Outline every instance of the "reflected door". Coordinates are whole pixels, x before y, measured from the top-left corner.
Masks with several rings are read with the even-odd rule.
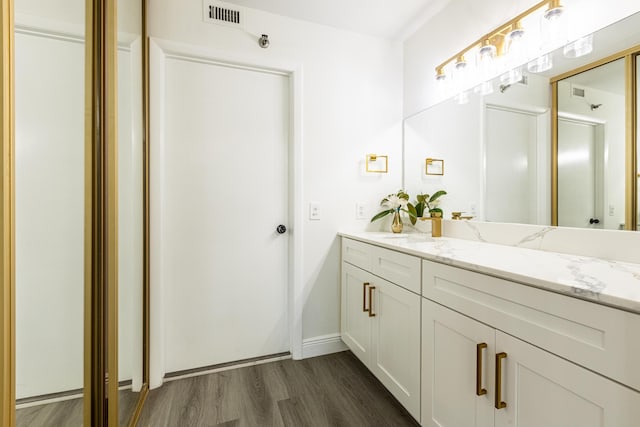
[[[519,111],[488,107],[486,111],[486,149],[485,153],[486,165],[486,220],[496,222],[510,222],[536,224],[540,222],[537,217],[537,177],[536,173],[537,151],[537,116]]]
[[[558,226],[602,228],[602,224],[596,208],[597,202],[598,184],[596,166],[596,127],[591,124],[575,121],[559,119],[558,126]]]

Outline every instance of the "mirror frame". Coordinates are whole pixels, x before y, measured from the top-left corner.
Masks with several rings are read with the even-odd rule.
[[[640,54],[640,44],[570,71],[556,76],[550,79],[552,93],[551,152],[551,199],[551,222],[552,226],[558,226],[558,81],[571,77],[617,60],[624,59],[625,77],[625,207],[625,230],[637,231],[637,178],[638,174],[637,163],[637,108],[638,90],[636,81],[637,65],[636,59]]]
[[[0,98],[1,131],[0,174],[1,195],[0,200],[0,266],[1,283],[0,320],[0,339],[2,347],[0,351],[0,423],[4,426],[15,426],[15,284],[14,235],[15,231],[14,206],[14,155],[15,151],[14,136],[14,115],[15,111],[14,94],[14,69],[13,65],[14,27],[14,17],[13,0],[1,0],[0,11],[0,42],[2,46],[2,52],[0,56]]]

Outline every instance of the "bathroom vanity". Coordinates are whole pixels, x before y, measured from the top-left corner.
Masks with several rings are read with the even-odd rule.
[[[567,254],[446,237],[434,239],[424,234],[363,233],[342,233],[342,308],[341,331],[343,341],[423,426],[609,426],[614,427],[637,426],[640,421],[640,314],[640,265]]]

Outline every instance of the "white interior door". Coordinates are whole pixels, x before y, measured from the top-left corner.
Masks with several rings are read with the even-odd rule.
[[[596,130],[594,125],[577,121],[558,119],[558,225],[562,226],[579,227],[598,226],[602,219],[597,217],[596,202],[596,186],[597,182],[596,169]]]
[[[277,225],[288,223],[289,76],[195,61],[167,58],[165,71],[165,132],[162,186],[162,250],[166,321],[165,362],[167,372],[171,372],[290,351],[288,303],[288,235],[276,232]]]
[[[539,223],[537,216],[537,119],[535,115],[513,110],[504,109],[487,106],[486,113],[486,149],[485,153],[486,165],[486,220],[498,222]]]

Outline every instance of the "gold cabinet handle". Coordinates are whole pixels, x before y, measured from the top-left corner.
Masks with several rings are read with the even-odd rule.
[[[478,343],[476,350],[476,395],[481,396],[487,394],[487,390],[484,388],[482,388],[482,382],[483,372],[482,374],[483,366],[483,350],[487,348],[487,343]]]
[[[377,289],[374,287],[376,286],[373,286],[369,287],[369,310],[368,308],[369,313],[369,317],[375,317],[376,315],[377,314],[373,313],[373,290]]]
[[[369,282],[364,282],[363,285],[363,312],[367,312],[368,310],[366,306],[366,294],[367,286],[371,285],[370,284]]]
[[[507,359],[507,353],[502,352],[495,355],[495,408],[498,409],[506,408],[507,406],[506,402],[502,401],[502,359]]]

